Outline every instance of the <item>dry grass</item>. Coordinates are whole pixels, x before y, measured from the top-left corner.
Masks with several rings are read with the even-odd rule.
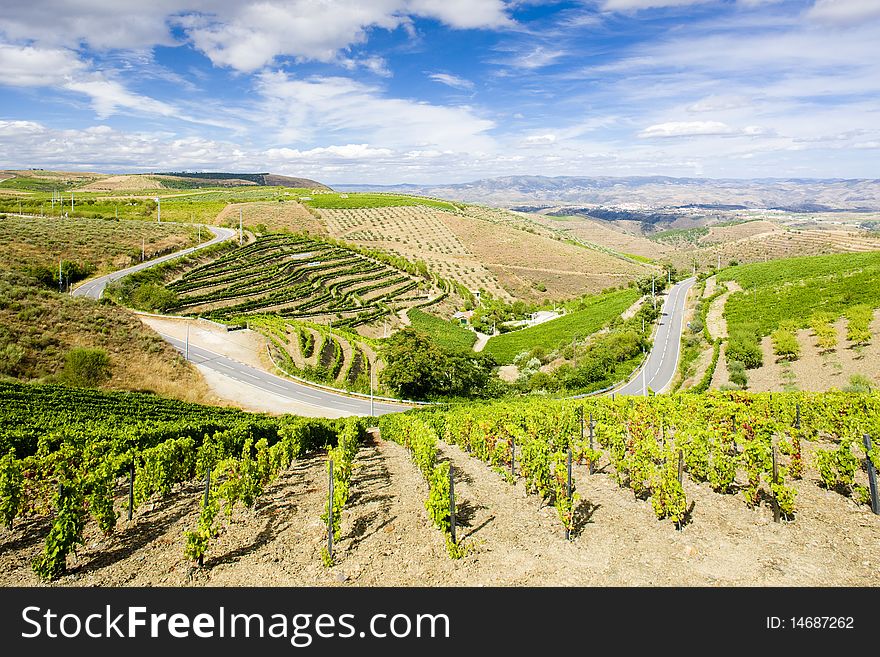
[[[644,237],[622,230],[615,230],[596,221],[580,217],[574,217],[562,219],[535,215],[542,223],[573,237],[605,247],[621,253],[635,255],[653,259],[660,260],[675,250],[673,246],[649,240]]]
[[[108,271],[129,266],[139,261],[143,243],[148,258],[195,244],[196,229],[178,225],[133,220],[113,221],[103,219],[34,217],[7,216],[0,224],[0,267],[7,269],[41,266],[57,270],[59,259],[91,263],[99,271]],[[211,237],[202,230],[204,240]]]
[[[9,353],[10,348],[19,354],[15,359],[0,359],[0,374],[26,381],[52,380],[62,371],[68,351],[76,347],[100,348],[106,351],[111,361],[111,377],[103,386],[109,389],[140,390],[153,392],[188,401],[201,402],[213,401],[197,370],[183,360],[172,347],[125,309],[56,293],[38,287],[28,278],[15,272],[5,272],[0,281],[0,352]]]

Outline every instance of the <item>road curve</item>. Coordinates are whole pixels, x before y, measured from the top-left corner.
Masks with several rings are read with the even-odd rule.
[[[131,267],[113,272],[107,275],[92,279],[90,279],[70,292],[74,296],[90,298],[96,300],[100,299],[106,287],[111,283],[128,275],[156,265],[178,257],[184,256],[195,251],[234,237],[238,232],[233,229],[212,226],[208,228],[216,235],[213,239],[196,246],[169,254],[147,261],[143,262]]]
[[[371,412],[371,404],[369,399],[348,396],[307,386],[291,380],[277,376],[206,349],[190,344],[188,350],[189,360],[194,364],[203,366],[256,389],[288,399],[295,403],[351,415],[369,416]],[[388,413],[407,411],[411,407],[406,405],[375,401],[372,410],[376,416]],[[182,353],[186,353],[185,341],[160,332],[160,336]]]
[[[322,390],[277,376],[190,343],[188,350],[190,361],[237,381],[255,388],[257,393],[264,391],[290,400],[295,403],[341,414],[366,416],[371,414],[370,400]],[[176,252],[90,280],[73,290],[72,295],[99,300],[108,284],[133,273],[234,237],[238,233],[234,229],[211,226],[210,230],[216,235],[213,239],[200,245]],[[408,410],[411,406],[375,401],[371,410],[377,415]],[[185,342],[169,335],[160,333],[163,338],[183,354],[187,350]]]
[[[695,282],[695,278],[691,277],[674,285],[670,290],[662,306],[660,320],[651,351],[644,365],[631,380],[612,391],[621,395],[646,395],[647,391],[662,392],[671,384],[677,370],[680,348],[685,303],[688,292]]]

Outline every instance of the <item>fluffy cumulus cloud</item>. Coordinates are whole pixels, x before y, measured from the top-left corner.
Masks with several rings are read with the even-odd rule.
[[[31,2],[5,3],[2,31],[9,41],[36,42],[44,45],[76,47],[83,43],[98,50],[147,48],[178,43],[174,29],[182,29],[185,39],[190,41],[217,65],[249,72],[271,63],[280,55],[327,62],[335,60],[341,50],[365,41],[371,29],[392,30],[409,22],[412,17],[430,18],[456,29],[492,29],[514,25],[502,0],[295,0],[152,0],[142,3],[120,2],[116,0],[35,0]]]
[[[73,52],[60,48],[21,47],[0,43],[0,84],[12,86],[49,86],[63,83],[84,72],[88,68]]]
[[[493,140],[485,133],[495,126],[493,121],[479,117],[472,109],[463,106],[451,107],[404,99],[386,97],[379,88],[349,78],[329,77],[299,79],[282,72],[263,72],[258,79],[257,88],[263,99],[261,110],[266,124],[274,127],[280,139],[287,141],[309,141],[319,135],[333,139],[347,139],[356,135],[368,138],[369,143],[391,148],[417,147],[462,151],[493,150]]]

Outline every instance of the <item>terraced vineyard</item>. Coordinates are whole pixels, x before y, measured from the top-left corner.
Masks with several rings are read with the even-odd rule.
[[[377,355],[375,344],[352,331],[342,330],[313,323],[288,320],[272,315],[259,315],[248,318],[249,328],[261,331],[269,340],[269,353],[273,362],[283,371],[290,375],[354,392],[367,393],[370,389],[370,373],[373,372],[374,385],[378,384],[378,374],[384,365]]]
[[[357,243],[395,253],[410,259],[423,259],[439,276],[457,282],[472,290],[481,290],[503,300],[525,299],[534,301],[578,296],[586,291],[595,293],[650,273],[648,267],[608,248],[579,239],[545,226],[532,219],[512,212],[475,206],[465,206],[454,213],[427,207],[404,207],[365,209],[327,209],[319,210],[331,234]]]
[[[177,302],[169,308],[172,312],[202,316],[219,321],[243,323],[250,315],[270,313],[287,319],[308,319],[320,323],[349,328],[375,321],[396,310],[427,302],[441,293],[426,278],[416,275],[415,266],[410,273],[378,258],[331,242],[298,235],[269,235],[258,238],[255,242],[189,271],[167,287],[177,295]]]
[[[459,282],[471,290],[483,290],[497,297],[508,300],[513,299],[488,269],[478,262],[474,255],[444,222],[442,213],[433,208],[416,206],[402,206],[368,209],[321,209],[321,214],[331,234],[362,245],[387,251],[409,259],[421,259],[441,277]]]
[[[860,253],[880,249],[880,239],[865,233],[837,230],[818,230],[782,229],[767,222],[750,222],[727,228],[712,228],[701,242],[702,248],[681,251],[668,257],[679,267],[689,267],[696,260],[697,267],[710,267],[716,265],[719,259],[723,267],[731,261],[746,263],[815,255],[828,255],[838,253]],[[750,228],[753,232],[744,237],[731,239],[726,238],[746,233]]]

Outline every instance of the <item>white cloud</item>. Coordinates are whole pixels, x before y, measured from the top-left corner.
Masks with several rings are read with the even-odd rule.
[[[553,63],[558,59],[566,54],[564,50],[549,49],[542,46],[538,46],[531,50],[518,54],[506,63],[514,67],[531,70],[545,67]]]
[[[215,64],[243,71],[253,71],[268,65],[280,55],[332,63],[349,47],[365,42],[371,29],[394,29],[408,26],[413,16],[435,19],[454,29],[499,29],[514,26],[502,0],[316,0],[152,0],[142,3],[121,2],[117,0],[33,0],[4,3],[2,31],[8,40],[25,42],[43,46],[79,48],[83,43],[96,50],[151,48],[156,45],[178,45],[171,28],[182,27],[185,36]]]
[[[65,49],[51,48],[20,47],[7,44],[0,44],[0,83],[12,86],[50,86],[60,84],[85,71],[87,67],[74,52]]]
[[[734,131],[731,127],[723,123],[714,121],[696,121],[694,122],[670,122],[649,126],[638,134],[639,138],[663,138],[710,135],[723,135],[730,134]]]
[[[270,149],[265,153],[269,159],[295,160],[303,160],[329,158],[342,160],[386,158],[394,154],[392,150],[384,148],[374,148],[366,144],[348,144],[339,146],[320,147],[303,151],[295,149],[283,148]]]
[[[348,78],[336,77],[312,78],[305,80],[290,77],[282,72],[263,72],[257,78],[257,90],[264,99],[261,110],[266,124],[275,127],[281,140],[289,142],[309,141],[319,136],[323,139],[360,138],[380,147],[399,148],[434,148],[460,151],[493,149],[494,143],[485,133],[495,126],[493,122],[479,117],[468,106],[448,107],[410,100],[385,97],[380,89]]]
[[[545,134],[533,135],[526,137],[523,141],[524,144],[529,146],[554,144],[557,140],[556,135],[549,133]]]
[[[248,72],[271,65],[279,55],[325,62],[335,62],[341,51],[366,41],[370,30],[376,28],[390,30],[409,24],[410,16],[434,18],[455,29],[500,28],[513,24],[504,11],[505,5],[498,0],[375,0],[366,3],[360,0],[265,0],[261,2],[239,3],[220,9],[210,9],[200,14],[182,16],[179,21],[196,47],[206,54],[214,64]]]
[[[119,108],[126,108],[142,113],[170,116],[175,115],[175,108],[168,104],[127,90],[121,83],[108,79],[100,73],[90,72],[87,64],[79,59],[76,53],[66,49],[52,48],[20,47],[8,44],[0,44],[0,84],[11,86],[28,86],[55,87],[89,96],[96,113],[101,119],[111,115]]]
[[[853,24],[880,18],[880,3],[876,0],[816,0],[815,5],[807,12],[810,18],[819,22],[844,25]]]
[[[660,8],[684,6],[706,3],[713,0],[605,0],[601,8],[606,11],[619,11],[623,12],[654,8]]]
[[[472,81],[463,78],[452,74],[442,73],[433,73],[428,76],[432,80],[450,87],[466,91],[473,90],[475,85]]]
[[[507,16],[505,4],[502,0],[411,0],[407,3],[407,7],[413,14],[428,17],[435,18],[452,27],[460,29],[489,28],[497,28],[510,27],[515,23]]]

